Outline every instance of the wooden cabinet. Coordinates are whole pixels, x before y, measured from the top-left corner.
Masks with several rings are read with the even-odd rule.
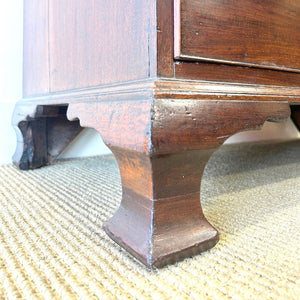
[[[24,98],[16,105],[13,120],[18,139],[18,147],[13,160],[21,169],[31,169],[52,163],[57,156],[84,127],[92,127],[98,130],[118,161],[122,180],[123,195],[120,207],[114,216],[105,224],[104,229],[119,244],[148,266],[162,266],[212,247],[218,240],[218,233],[206,220],[201,209],[199,188],[204,168],[212,153],[222,145],[227,138],[239,131],[257,129],[267,121],[279,122],[291,116],[299,128],[300,81],[300,4],[298,0],[241,1],[230,0],[110,0],[25,0],[24,5]]]

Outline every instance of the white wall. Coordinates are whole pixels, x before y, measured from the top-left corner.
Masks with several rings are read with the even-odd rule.
[[[286,122],[276,123],[266,122],[261,130],[241,132],[234,135],[227,140],[226,143],[254,142],[258,141],[277,140],[284,140],[295,139],[300,138],[300,134],[290,118]]]
[[[22,97],[22,24],[23,0],[0,0],[0,163],[10,163],[15,148],[16,142],[15,134],[10,124],[10,120],[15,102]],[[86,129],[66,150],[61,156],[62,158],[84,156],[89,156],[110,153],[109,149],[104,145],[99,134],[94,130],[90,129]],[[262,131],[240,133],[230,138],[227,142],[232,143],[239,142],[281,138],[286,139],[299,137],[297,130],[289,120],[287,123],[280,124],[266,123]]]
[[[14,105],[17,99],[21,98],[22,94],[22,25],[23,21],[22,17],[22,0],[15,0],[4,1],[0,1],[0,163],[9,163],[16,144],[14,132],[10,125],[10,120]]]

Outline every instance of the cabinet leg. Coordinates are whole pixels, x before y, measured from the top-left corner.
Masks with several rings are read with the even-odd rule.
[[[23,170],[38,168],[53,162],[56,158],[75,137],[83,128],[79,126],[79,121],[71,122],[66,118],[66,113],[67,107],[63,106],[21,105],[16,105],[12,121],[17,137],[17,147],[13,159],[14,164]]]
[[[200,201],[200,183],[205,165],[213,151],[209,150],[195,150],[172,154],[167,154],[150,156],[136,153],[122,149],[111,148],[119,164],[123,188],[123,199],[117,212],[103,227],[110,237],[125,248],[146,265],[152,267],[159,267],[174,262],[183,258],[208,249],[214,246],[218,240],[218,232],[208,222],[203,214]]]
[[[203,214],[200,202],[200,184],[204,168],[212,153],[221,146],[228,137],[240,131],[257,129],[261,128],[266,120],[278,121],[287,119],[291,113],[288,103],[247,101],[209,101],[189,99],[148,99],[142,98],[136,100],[110,101],[108,96],[97,103],[78,103],[70,105],[67,116],[71,119],[79,118],[82,126],[92,127],[98,130],[118,161],[122,181],[123,197],[119,208],[113,217],[104,225],[104,229],[111,238],[126,249],[148,267],[160,267],[212,247],[218,242],[218,233],[214,227],[209,224]]]

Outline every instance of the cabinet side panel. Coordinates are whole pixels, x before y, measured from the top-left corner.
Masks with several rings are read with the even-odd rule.
[[[155,55],[155,1],[145,0],[113,0],[109,1],[105,0],[51,0],[50,5],[50,71],[51,91],[65,90],[142,79],[155,75],[156,70]]]
[[[24,34],[23,41],[24,39],[23,50],[23,93],[24,97],[39,94],[43,94],[49,92],[49,81],[48,36],[48,0],[24,0]]]

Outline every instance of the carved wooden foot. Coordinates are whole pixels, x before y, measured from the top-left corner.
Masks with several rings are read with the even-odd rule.
[[[121,149],[112,148],[120,166],[123,189],[123,200],[116,214],[104,225],[104,229],[110,237],[125,248],[146,265],[159,267],[213,247],[218,242],[218,232],[207,221],[203,214],[200,202],[200,182],[205,165],[213,150],[192,150],[179,153],[161,154],[151,156]]]
[[[56,158],[83,128],[80,126],[78,121],[70,122],[66,117],[67,106],[22,105],[20,104],[15,107],[14,114],[12,122],[17,136],[17,148],[13,158],[14,164],[23,170],[34,169],[49,164],[55,160]]]
[[[70,119],[79,118],[82,126],[92,127],[98,130],[118,161],[122,180],[123,196],[120,206],[115,214],[104,226],[105,230],[111,238],[126,249],[148,267],[160,267],[212,247],[218,242],[218,232],[205,220],[200,203],[200,183],[204,168],[211,155],[229,137],[235,133],[244,130],[259,129],[266,120],[278,121],[289,117],[290,111],[288,103],[282,102],[233,101],[188,99],[150,99],[145,95],[134,96],[128,100],[111,100],[111,96],[104,98],[97,102],[71,104],[67,113]]]

